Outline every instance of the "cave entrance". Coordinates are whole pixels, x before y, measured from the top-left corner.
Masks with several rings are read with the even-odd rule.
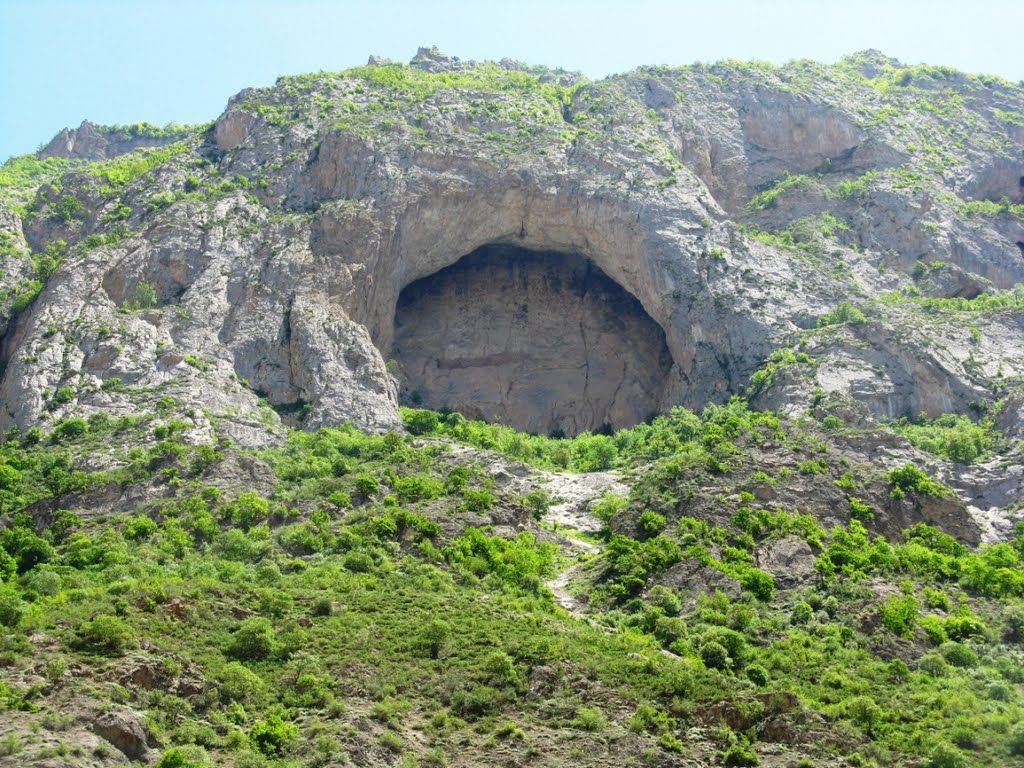
[[[645,312],[639,301],[587,259],[575,254],[531,250],[496,243],[479,248],[447,268],[412,283],[402,291],[397,304],[392,356],[399,364],[404,400],[434,408],[451,408],[468,417],[503,423],[529,433],[568,435],[634,425],[662,407],[665,387],[673,363],[662,328]]]

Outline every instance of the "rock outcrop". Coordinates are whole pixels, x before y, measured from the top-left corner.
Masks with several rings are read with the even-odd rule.
[[[629,425],[676,404],[697,408],[742,392],[774,349],[801,349],[814,362],[759,380],[758,403],[798,413],[828,397],[847,423],[990,408],[1022,374],[1020,296],[1010,290],[1024,279],[1020,194],[1022,133],[1013,129],[1024,110],[1024,88],[994,80],[902,65],[868,51],[829,67],[802,61],[782,68],[734,63],[644,69],[591,84],[575,75],[512,63],[476,64],[423,48],[408,68],[381,60],[343,73],[283,78],[275,87],[241,91],[211,128],[192,132],[159,162],[111,175],[101,167],[67,172],[57,185],[42,185],[27,216],[0,219],[9,239],[38,254],[63,239],[67,256],[37,297],[4,327],[0,427],[24,429],[77,413],[134,411],[169,401],[200,435],[223,434],[246,446],[273,442],[281,419],[310,428],[347,420],[372,431],[397,427],[399,395],[546,433]],[[86,125],[55,139],[44,155],[105,158],[150,140]],[[818,323],[843,300],[863,308],[867,323]],[[939,302],[990,300],[1004,309],[956,317],[956,304],[928,304],[922,295]],[[475,260],[478,253],[506,253],[504,267],[489,276]],[[24,261],[5,278],[9,298],[30,280]]]
[[[183,139],[193,132],[193,127],[173,125],[163,128],[147,123],[141,123],[129,126],[103,126],[84,120],[77,129],[64,128],[39,153],[40,158],[70,158],[96,161],[110,159],[143,148],[159,147]]]

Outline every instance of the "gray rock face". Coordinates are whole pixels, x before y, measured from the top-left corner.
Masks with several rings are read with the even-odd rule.
[[[447,406],[473,417],[509,424],[527,432],[576,434],[608,425],[618,428],[635,424],[664,406],[663,395],[672,360],[661,329],[646,315],[638,302],[586,261],[557,254],[538,253],[505,247],[481,250],[434,275],[407,286],[398,302],[393,356],[402,366],[402,378],[428,406]]]
[[[95,721],[93,726],[96,733],[115,747],[131,760],[141,760],[147,757],[149,751],[147,731],[140,718],[135,712],[125,709],[114,709],[99,716]]]
[[[625,425],[672,404],[698,408],[742,392],[772,351],[783,346],[806,350],[813,363],[777,371],[756,402],[800,414],[825,396],[841,402],[852,423],[989,406],[1023,370],[1021,309],[951,316],[917,298],[967,299],[1024,282],[1023,227],[1018,208],[1024,135],[1006,115],[1024,111],[1024,89],[965,76],[940,82],[870,53],[830,67],[803,62],[779,69],[731,64],[641,70],[597,83],[508,61],[485,67],[423,48],[409,68],[382,61],[345,73],[283,78],[275,87],[241,91],[209,131],[192,135],[173,158],[114,188],[87,171],[73,172],[37,196],[31,216],[4,213],[3,230],[38,253],[59,237],[69,242],[67,257],[35,301],[4,327],[0,428],[29,426],[96,410],[131,413],[168,397],[199,435],[224,434],[247,446],[276,441],[281,416],[310,428],[348,420],[373,431],[398,427],[398,392],[542,432]],[[481,249],[556,256],[484,275],[470,257]],[[843,299],[863,307],[868,323],[814,326]],[[96,131],[82,127],[65,151],[101,157]],[[607,290],[572,289],[580,264],[603,275]],[[31,269],[22,247],[2,278],[14,285]],[[82,203],[69,222],[60,205],[69,194]],[[123,149],[106,133],[102,157]],[[71,387],[71,401],[52,400],[60,387]]]
[[[142,148],[162,146],[183,139],[192,130],[187,126],[162,129],[146,124],[126,127],[97,125],[86,120],[76,129],[63,129],[39,153],[39,157],[77,158],[91,160],[106,160]]]

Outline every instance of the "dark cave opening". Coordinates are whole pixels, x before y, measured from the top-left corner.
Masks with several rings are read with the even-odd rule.
[[[404,400],[434,408],[450,408],[472,418],[502,423],[530,433],[575,435],[581,432],[632,426],[662,407],[665,387],[673,362],[662,329],[645,311],[638,300],[586,258],[576,254],[528,250],[511,245],[497,244],[481,247],[450,266],[406,286],[397,303],[392,357],[399,363]]]

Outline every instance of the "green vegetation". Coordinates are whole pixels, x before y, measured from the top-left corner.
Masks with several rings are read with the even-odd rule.
[[[626,431],[572,440],[521,436],[518,443],[502,428],[410,408],[404,415],[420,435],[467,439],[550,463],[556,455],[586,467],[595,437],[612,450],[608,461],[639,468],[631,498],[605,496],[594,509],[604,524],[602,552],[578,567],[596,625],[579,621],[555,607],[545,583],[560,567],[558,547],[538,528],[498,537],[490,530],[492,509],[518,509],[523,522],[542,514],[548,499],[507,497],[476,464],[455,462],[444,444],[395,434],[371,436],[350,427],[291,433],[285,445],[258,452],[275,473],[272,491],[224,490],[203,483],[229,446],[189,445],[183,438],[188,423],[157,418],[64,420],[48,435],[10,435],[0,449],[0,509],[11,522],[0,534],[0,614],[8,665],[20,666],[32,652],[23,639],[42,631],[56,638],[39,662],[67,671],[67,662],[116,665],[128,653],[166,658],[169,682],[186,669],[206,680],[209,695],[181,697],[162,689],[122,688],[115,695],[145,712],[164,745],[159,765],[215,765],[231,752],[240,764],[276,764],[377,746],[403,755],[412,748],[406,722],[423,722],[431,739],[420,758],[436,765],[450,749],[485,750],[489,738],[540,747],[561,728],[583,740],[625,732],[668,754],[693,750],[685,729],[711,705],[735,711],[736,728],[715,735],[710,748],[737,765],[758,761],[757,727],[783,711],[823,711],[845,735],[829,747],[847,754],[852,746],[881,765],[932,753],[935,732],[953,745],[968,716],[978,737],[970,752],[979,762],[1004,759],[1012,749],[1006,733],[982,725],[1024,715],[1008,647],[1024,630],[1024,527],[1014,542],[969,549],[932,527],[915,525],[896,543],[872,536],[858,519],[827,531],[811,515],[759,507],[745,490],[722,524],[679,513],[675,502],[698,477],[743,483],[750,449],[777,443],[792,445],[794,476],[866,495],[855,472],[835,472],[825,450],[771,414],[754,412],[736,400],[696,415],[682,408]],[[59,510],[40,526],[23,511],[44,498],[71,504],[78,492],[112,483],[165,486],[130,514],[87,518]],[[795,536],[814,551],[814,579],[785,588],[754,559],[761,546]],[[876,652],[861,628],[873,615],[882,631],[905,639],[903,666]],[[910,464],[887,475],[894,493],[936,493],[942,488]],[[710,592],[660,584],[676,567],[719,574]],[[48,707],[47,692],[8,686],[7,708]],[[99,472],[78,469],[81,456],[107,453],[121,468]],[[899,580],[900,592],[877,596],[863,584]],[[538,698],[523,696],[540,674],[550,676]],[[579,668],[596,684],[592,694],[575,687]],[[973,704],[945,708],[956,690]]]
[[[906,463],[902,467],[889,471],[887,475],[891,488],[892,495],[897,498],[901,498],[908,494],[940,497],[952,495],[952,491],[945,486],[929,477],[923,470],[911,463]]]
[[[776,181],[769,188],[758,194],[750,200],[747,206],[748,211],[760,211],[776,207],[778,197],[789,190],[815,183],[811,177],[804,175],[791,175],[787,173],[783,178]]]
[[[821,328],[835,325],[844,324],[859,325],[865,323],[867,319],[863,312],[858,308],[847,301],[842,301],[835,309],[819,318],[817,322],[817,327]]]
[[[890,424],[893,429],[906,437],[918,448],[948,460],[968,464],[989,456],[1003,446],[1004,441],[996,429],[990,415],[977,422],[962,414],[946,414],[933,420],[921,417],[913,421],[902,419]]]
[[[960,209],[963,214],[970,217],[977,216],[983,216],[994,217],[1002,215],[1008,215],[1024,219],[1024,204],[1012,203],[1005,197],[997,202],[986,200],[977,200],[960,203]]]
[[[56,158],[38,159],[33,153],[8,159],[0,168],[0,203],[7,204],[25,203],[34,195],[37,188],[68,171],[84,165],[85,161]]]
[[[91,164],[88,172],[101,182],[100,193],[106,195],[112,195],[118,193],[126,186],[158,166],[185,152],[188,148],[187,142],[182,141],[177,143],[155,148],[138,150],[110,160]]]

